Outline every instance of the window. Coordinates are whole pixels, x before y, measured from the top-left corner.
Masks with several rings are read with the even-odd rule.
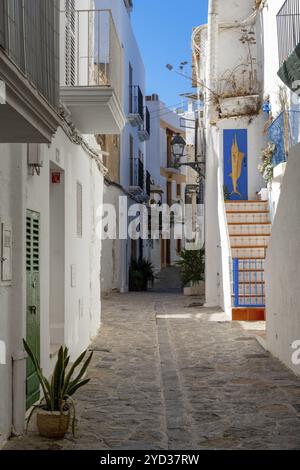
[[[134,184],[134,140],[132,135],[130,133],[129,142],[129,153],[130,171],[130,185],[133,186]]]
[[[172,200],[173,202],[172,195],[172,187],[173,189],[172,181],[168,181],[167,184],[167,203],[169,206],[170,208],[172,205]]]
[[[129,65],[129,113],[132,114],[133,110],[133,68],[130,62]]]
[[[173,163],[172,146],[173,132],[167,129],[167,167],[172,169]]]
[[[79,182],[77,182],[77,234],[78,238],[82,238],[83,232],[83,193],[82,184]]]

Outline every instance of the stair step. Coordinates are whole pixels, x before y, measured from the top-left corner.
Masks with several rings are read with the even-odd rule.
[[[229,224],[235,223],[236,224],[242,224],[240,225],[247,224],[249,225],[254,224],[259,224],[268,223],[270,222],[269,218],[269,214],[268,212],[264,213],[263,212],[261,213],[228,213],[227,215],[227,219]]]
[[[263,308],[233,308],[232,311],[232,317],[233,321],[243,321],[250,322],[265,321],[265,309]]]
[[[235,247],[231,247],[232,258],[247,259],[261,259],[266,257],[266,249],[265,247],[261,248],[251,247],[250,248],[244,247],[239,247],[241,248]]]
[[[267,210],[227,210],[226,213],[229,214],[269,214],[269,211]]]
[[[272,234],[256,233],[258,234],[252,233],[248,233],[250,234],[244,233],[246,234],[241,233],[241,234],[232,233],[231,235],[230,233],[230,238],[240,238],[245,237],[249,238],[256,237],[270,237],[271,235]]]

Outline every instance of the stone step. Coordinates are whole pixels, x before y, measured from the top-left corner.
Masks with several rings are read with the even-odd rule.
[[[260,235],[246,236],[234,235],[236,236],[231,235],[231,247],[267,247],[269,242],[269,236],[265,235]]]
[[[251,322],[265,321],[265,309],[263,308],[233,308],[232,311],[232,317],[233,321],[240,321]]]
[[[235,202],[231,201],[232,202],[226,202],[226,211],[247,211],[245,212],[252,211],[266,211],[269,209],[268,205],[268,201],[239,201]]]
[[[233,224],[231,223],[240,224],[259,224],[266,223],[270,222],[269,216],[269,212],[268,211],[264,211],[262,212],[227,212],[227,220],[228,224]]]
[[[232,236],[238,235],[239,236],[247,236],[270,235],[271,231],[271,224],[269,221],[268,223],[260,224],[253,223],[249,224],[245,223],[244,224],[238,223],[229,223],[228,225],[229,235]]]
[[[231,248],[232,258],[247,259],[264,259],[266,256],[266,252],[267,248],[264,246],[262,247],[233,247]]]

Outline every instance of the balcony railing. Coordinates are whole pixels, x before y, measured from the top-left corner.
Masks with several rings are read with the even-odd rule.
[[[140,127],[138,132],[139,140],[143,142],[150,139],[150,125],[151,127],[150,120],[150,113],[148,107],[145,107],[144,120],[143,124]]]
[[[61,13],[61,22],[62,30],[65,31],[65,71],[63,81],[63,86],[88,87],[109,87],[113,88],[120,102],[122,97],[122,68],[123,56],[122,47],[118,36],[113,18],[110,10],[75,10],[71,9]]]
[[[129,119],[132,124],[137,125],[142,125],[144,121],[144,98],[141,90],[139,86],[130,86],[129,93]]]
[[[131,168],[132,168],[130,179],[130,186],[134,187],[138,187],[142,190],[144,190],[145,184],[145,176],[144,165],[140,158],[137,158],[133,159]]]
[[[275,151],[273,157],[273,164],[276,165],[287,161],[290,149],[300,141],[300,111],[287,111],[280,114],[269,127],[269,141],[275,144]]]
[[[150,198],[151,192],[151,176],[149,172],[147,170],[146,173],[146,193]]]
[[[277,15],[278,46],[279,48],[279,61],[281,66],[283,63],[293,51],[300,42],[300,0],[286,0],[282,7]]]
[[[30,82],[36,88],[52,107],[57,108],[59,103],[59,2],[56,0],[28,0],[24,1],[20,0],[0,0],[0,47]]]

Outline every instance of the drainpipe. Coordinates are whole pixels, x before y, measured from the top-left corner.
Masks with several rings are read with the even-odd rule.
[[[217,93],[218,63],[219,33],[219,16],[218,12],[219,0],[209,0],[208,25],[208,47],[206,69],[207,84],[206,95],[206,133],[207,141],[206,145],[207,149],[206,154],[206,178],[205,201],[205,240],[206,262],[206,306],[211,307],[218,306],[220,302],[219,293],[219,275],[221,267],[220,236],[218,212],[218,197],[219,135],[216,123],[218,118],[214,92]]]

